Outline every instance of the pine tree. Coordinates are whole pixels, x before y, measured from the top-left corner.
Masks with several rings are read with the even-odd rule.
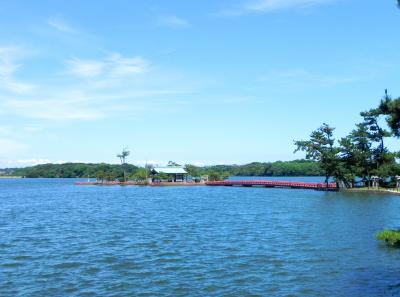
[[[334,146],[335,142],[333,135],[334,128],[324,123],[321,127],[311,133],[309,140],[303,141],[295,141],[296,148],[295,152],[302,151],[306,152],[306,159],[316,161],[318,162],[325,173],[325,182],[328,187],[330,177],[334,177],[336,178],[340,176],[340,166],[339,149]]]

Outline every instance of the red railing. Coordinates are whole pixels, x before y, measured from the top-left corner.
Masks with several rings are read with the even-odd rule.
[[[134,185],[138,184],[134,182],[128,182],[130,181],[125,182],[113,181],[102,181],[104,182],[99,181],[95,181],[93,182],[75,182],[75,185]]]
[[[224,181],[217,181],[207,182],[206,185],[213,186],[254,186],[277,187],[287,187],[292,188],[313,189],[336,189],[337,187],[336,183],[328,183],[304,182],[279,181],[263,180],[226,180]]]

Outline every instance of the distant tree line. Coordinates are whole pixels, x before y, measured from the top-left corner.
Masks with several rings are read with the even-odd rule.
[[[188,173],[193,176],[209,175],[210,177],[219,176],[225,177],[228,176],[320,176],[324,174],[324,172],[316,161],[304,160],[295,160],[293,161],[259,162],[255,162],[243,165],[220,165],[201,167],[197,167],[193,165],[186,165],[185,167]]]
[[[385,95],[378,106],[367,111],[361,112],[362,121],[356,124],[353,130],[346,136],[338,140],[334,139],[334,129],[325,123],[319,128],[311,133],[310,138],[306,140],[295,141],[296,151],[305,151],[307,160],[317,161],[324,173],[326,183],[333,177],[338,183],[342,183],[346,187],[354,187],[358,178],[366,186],[370,187],[373,182],[377,183],[381,186],[392,187],[397,184],[398,176],[400,173],[400,167],[396,160],[400,155],[398,151],[390,151],[386,146],[387,139],[391,137],[400,138],[400,98],[392,99],[385,89]],[[382,119],[386,122],[387,128],[382,125]]]
[[[135,173],[138,169],[138,167],[133,165],[127,164],[119,165],[100,163],[101,164],[79,163],[66,163],[64,164],[46,164],[23,168],[18,168],[8,172],[13,175],[31,178],[85,178],[89,177],[94,178],[99,177],[106,180],[112,180],[124,178],[124,169],[128,175]]]
[[[23,168],[7,169],[6,174],[31,178],[96,178],[99,180],[123,180],[126,178],[133,180],[145,180],[152,168],[144,168],[124,163],[120,165],[100,163],[101,164],[79,163],[66,163],[64,164],[46,164]],[[199,177],[207,174],[211,180],[217,180],[225,178],[229,176],[319,176],[324,175],[324,172],[317,162],[306,160],[296,160],[294,161],[281,161],[264,163],[256,162],[244,165],[220,165],[200,167],[188,164],[184,166],[188,174],[194,177]]]

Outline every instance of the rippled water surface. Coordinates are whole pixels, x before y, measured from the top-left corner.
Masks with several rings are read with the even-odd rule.
[[[400,296],[400,250],[386,248],[374,239],[374,234],[385,227],[400,227],[400,196],[344,194],[302,190],[226,187],[126,187],[73,186],[74,179],[21,179],[17,180],[0,180],[0,296]]]

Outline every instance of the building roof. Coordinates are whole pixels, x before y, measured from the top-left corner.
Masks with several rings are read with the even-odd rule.
[[[165,167],[155,167],[153,170],[158,173],[163,172],[163,173],[172,174],[184,174],[188,173],[184,170],[184,168],[176,166],[169,166]]]

